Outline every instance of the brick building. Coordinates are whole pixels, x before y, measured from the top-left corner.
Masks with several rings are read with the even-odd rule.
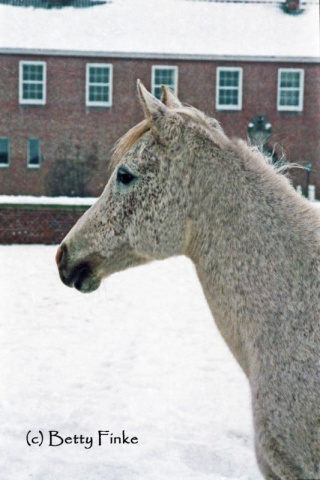
[[[49,9],[0,5],[0,18],[6,28],[0,28],[0,194],[47,195],[99,195],[106,181],[108,164],[115,141],[142,117],[136,94],[136,79],[140,78],[146,86],[158,96],[161,83],[169,84],[182,101],[193,105],[219,120],[228,135],[246,138],[249,133],[253,141],[264,145],[265,151],[274,152],[274,157],[303,165],[311,164],[311,183],[316,185],[317,197],[320,197],[320,67],[318,22],[319,6],[317,1],[286,0],[282,2],[254,0],[225,2],[196,0],[114,0],[101,5],[77,9],[70,7]],[[294,181],[305,186],[306,176],[305,170],[297,170]]]

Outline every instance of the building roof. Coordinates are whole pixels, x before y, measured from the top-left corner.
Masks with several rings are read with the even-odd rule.
[[[319,4],[317,0],[308,0],[302,3],[302,12],[294,15],[285,12],[281,3],[272,0],[222,1],[166,0],[113,0],[104,4],[86,8],[65,7],[58,9],[47,9],[6,5],[0,5],[0,52],[36,52],[40,53],[106,56],[129,56],[157,58],[232,58],[279,59],[303,61],[319,61],[320,54],[319,39]]]

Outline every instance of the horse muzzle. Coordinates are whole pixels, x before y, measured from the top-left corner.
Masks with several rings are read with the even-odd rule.
[[[69,257],[67,245],[63,243],[58,249],[56,255],[56,261],[58,268],[61,281],[67,286],[72,288],[73,287],[84,293],[89,293],[95,290],[99,287],[101,280],[94,272],[93,267],[90,261],[81,261],[72,266]]]

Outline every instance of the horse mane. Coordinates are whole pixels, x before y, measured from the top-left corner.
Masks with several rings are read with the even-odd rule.
[[[191,106],[176,108],[175,112],[192,122],[192,125],[199,133],[204,135],[213,141],[222,150],[227,150],[243,161],[247,168],[247,169],[256,171],[263,169],[264,171],[268,170],[277,173],[281,173],[291,168],[298,167],[303,168],[296,164],[275,165],[272,161],[271,157],[264,154],[261,151],[257,146],[253,145],[242,139],[236,138],[228,138],[217,120],[207,116],[202,112]]]
[[[184,105],[180,107],[172,107],[168,109],[173,118],[179,117],[201,135],[210,140],[222,150],[227,150],[235,155],[242,160],[248,169],[257,171],[266,168],[278,174],[291,167],[287,165],[283,166],[275,166],[272,162],[271,158],[265,155],[256,147],[241,139],[230,139],[225,135],[224,131],[217,120],[206,115],[194,107],[188,105]],[[145,119],[132,128],[117,141],[113,150],[112,160],[110,166],[112,172],[121,160],[121,159],[144,134],[152,128],[149,119]]]

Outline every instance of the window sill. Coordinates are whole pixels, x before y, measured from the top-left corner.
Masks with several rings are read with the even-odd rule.
[[[21,106],[45,106],[46,104],[46,102],[40,101],[42,102],[28,101],[21,101],[20,99],[19,104]]]
[[[238,111],[236,112],[242,111],[242,107],[236,106],[224,107],[226,106],[217,106],[216,109],[218,111],[224,112],[223,111],[229,112],[236,111]]]
[[[287,113],[302,113],[303,111],[303,109],[302,108],[298,108],[282,107],[278,107],[277,110],[278,112]]]
[[[112,105],[110,102],[109,104],[103,103],[86,103],[86,108],[108,108],[112,107]]]

